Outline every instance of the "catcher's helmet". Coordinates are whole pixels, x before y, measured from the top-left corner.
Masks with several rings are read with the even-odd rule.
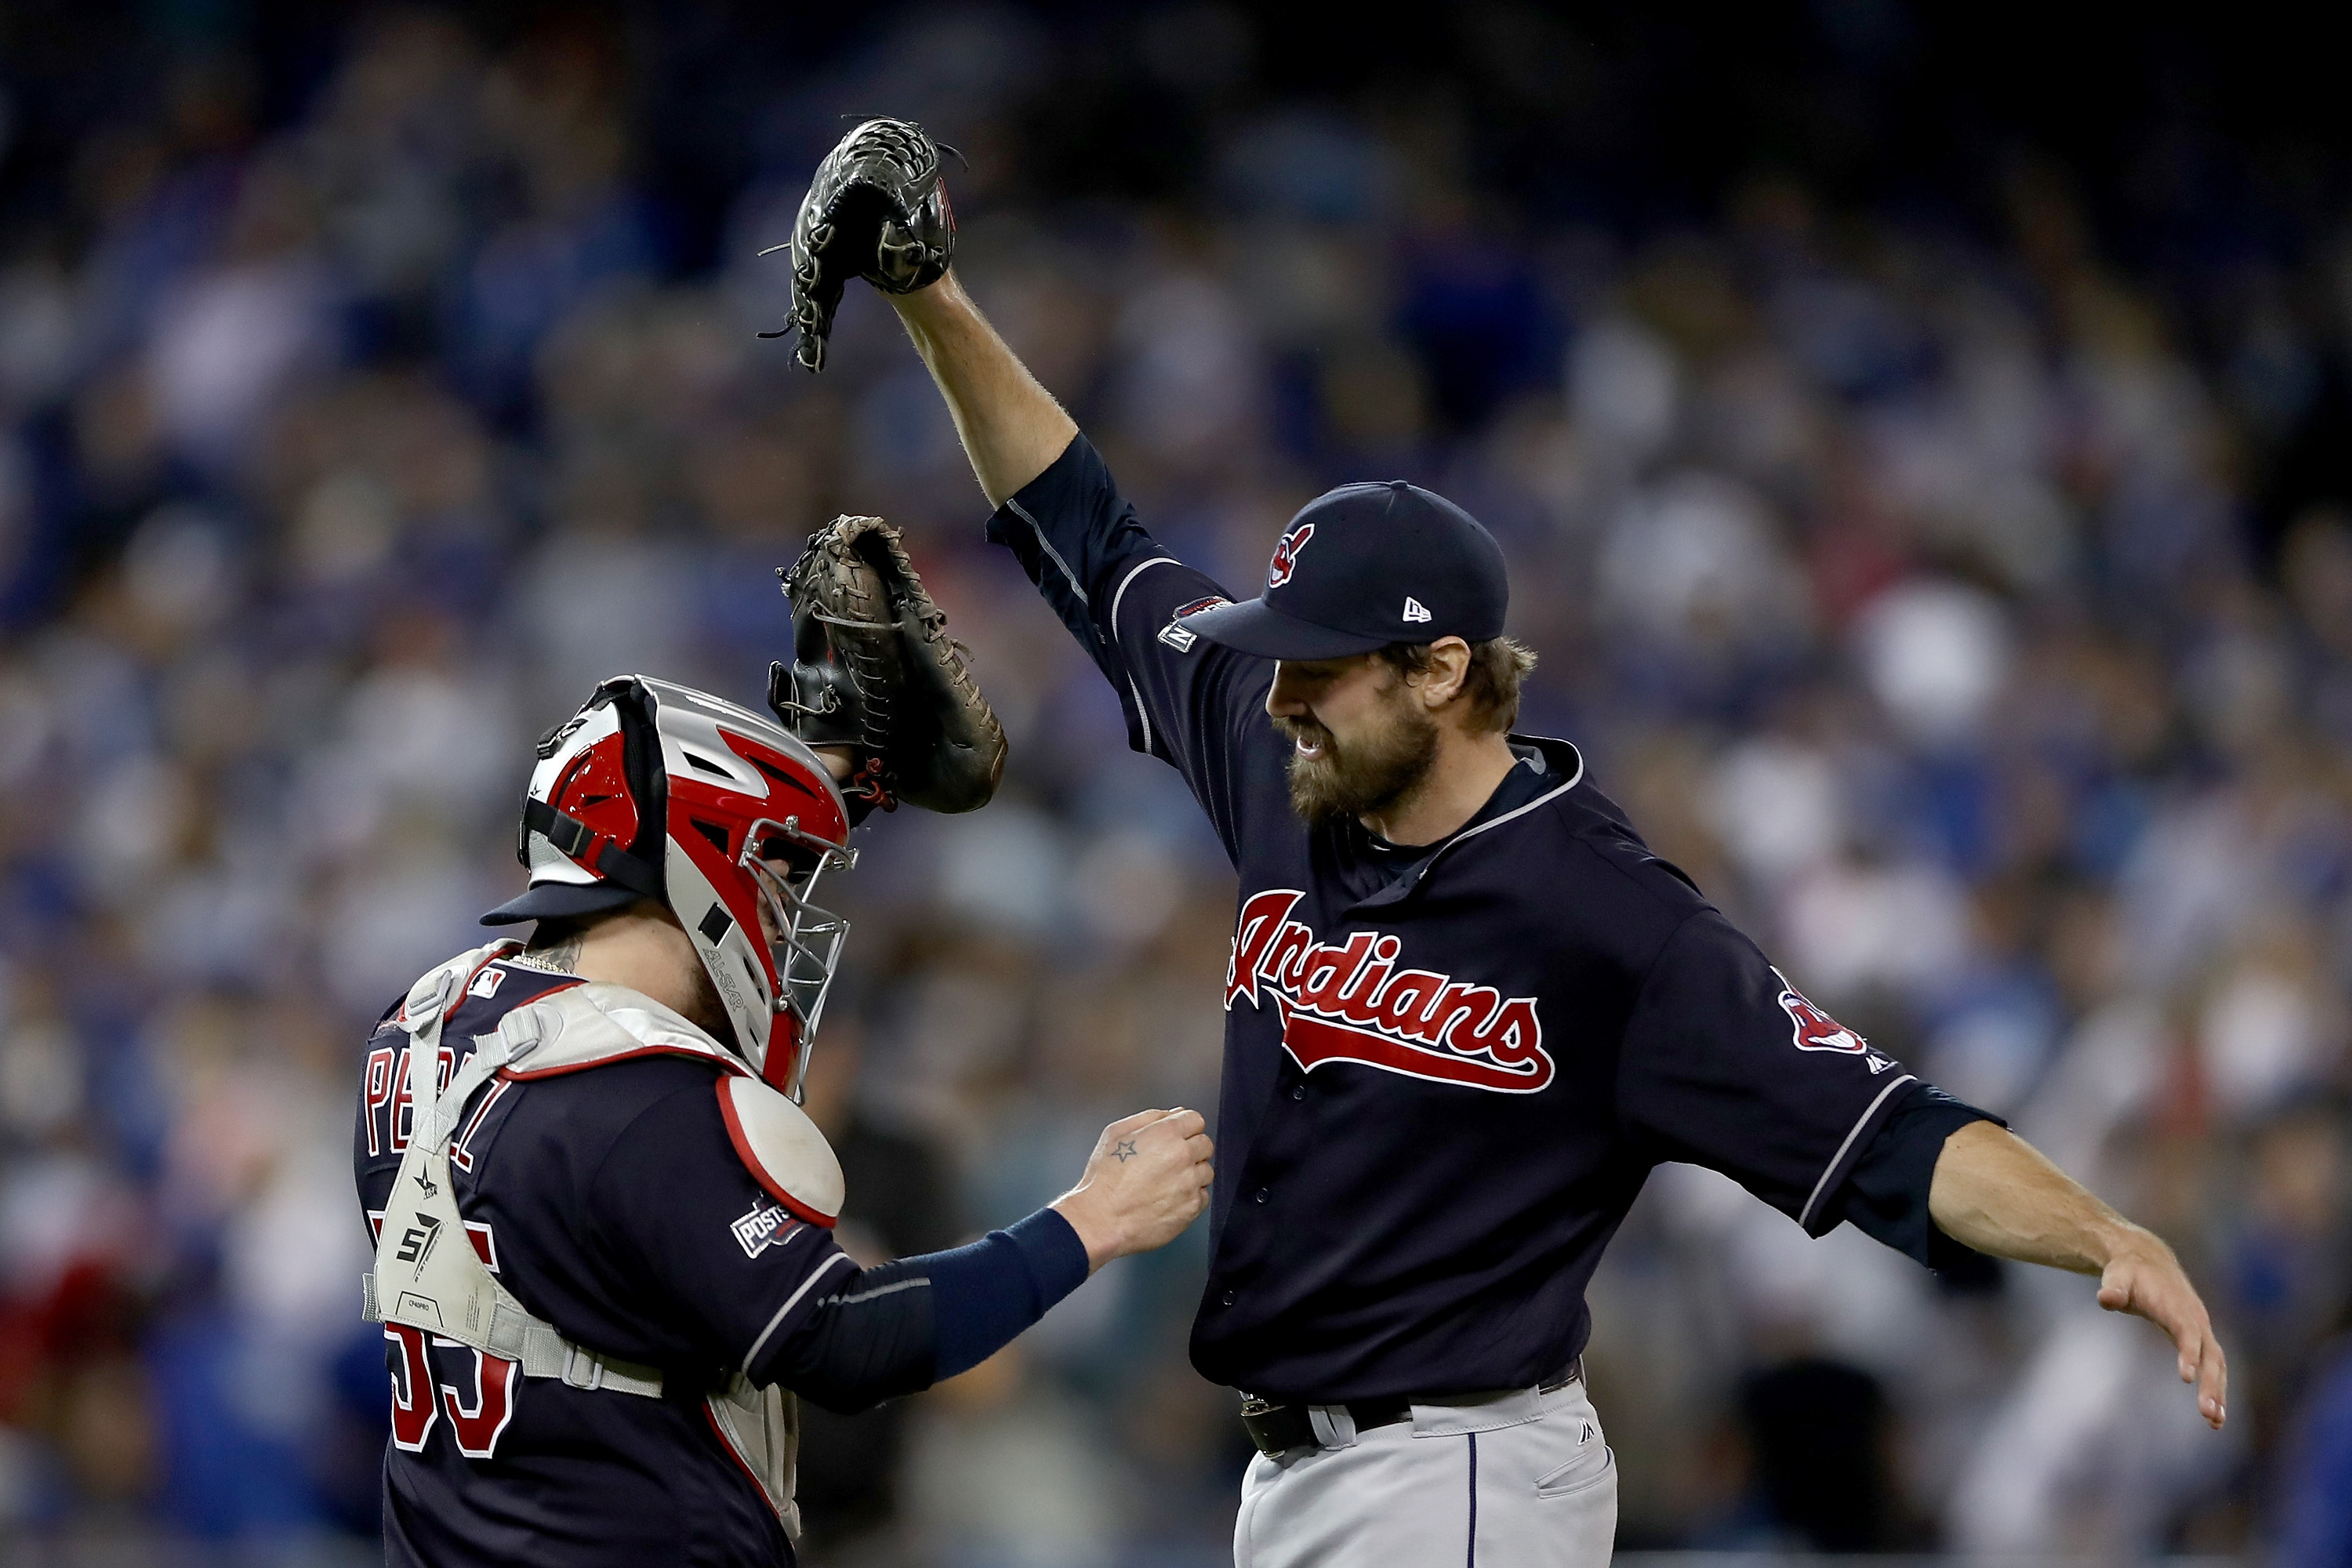
[[[769,719],[701,691],[639,675],[606,679],[575,715],[541,739],[519,833],[518,858],[531,870],[530,889],[482,917],[484,925],[581,916],[650,899],[673,911],[700,957],[734,1028],[733,1048],[765,1079],[795,1099],[846,924],[808,900],[823,871],[853,866],[846,806],[824,763],[802,742]]]

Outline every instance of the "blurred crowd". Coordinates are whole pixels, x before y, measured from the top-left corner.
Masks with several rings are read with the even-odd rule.
[[[640,668],[756,701],[786,626],[773,573],[836,510],[898,521],[1012,735],[1006,792],[975,818],[877,817],[837,899],[854,927],[811,1098],[852,1173],[846,1239],[871,1258],[948,1244],[1052,1198],[1108,1118],[1150,1104],[1213,1105],[1233,878],[1171,771],[1127,752],[1113,696],[1011,563],[979,542],[985,509],[927,378],[878,300],[854,287],[821,380],[790,366],[778,241],[843,110],[918,114],[960,148],[961,272],[1010,341],[1085,424],[1160,538],[1244,592],[1288,513],[1329,482],[1409,476],[1463,501],[1505,542],[1517,637],[1540,653],[1521,727],[1577,741],[1601,786],[1817,1000],[1937,1083],[1997,1113],[2184,1254],[2233,1355],[2231,1429],[2207,1434],[2152,1330],[2098,1311],[2087,1280],[1993,1265],[1935,1275],[1845,1229],[1817,1243],[1719,1177],[1662,1168],[1595,1282],[1591,1382],[1621,1461],[1626,1546],[2036,1552],[2260,1552],[2341,1563],[2352,1537],[2352,513],[2311,496],[2258,524],[2275,461],[2308,427],[2352,320],[2352,250],[2240,272],[2191,334],[2163,291],[2112,263],[2063,174],[2021,163],[1979,229],[1842,212],[1791,177],[1756,176],[1700,220],[1636,226],[1531,211],[1485,183],[1460,103],[1269,93],[1238,12],[1148,12],[1116,41],[1148,101],[1192,105],[1181,195],[1051,188],[1033,170],[1084,126],[1032,112],[1072,48],[1022,12],[961,10],[845,45],[727,114],[741,177],[685,196],[654,178],[639,33],[558,23],[491,35],[442,11],[392,8],[339,25],[286,90],[253,50],[191,47],[79,119],[10,78],[0,137],[43,124],[44,188],[0,229],[0,1542],[197,1541],[284,1560],[367,1561],[388,1403],[380,1334],[356,1317],[367,1248],[347,1158],[360,1043],[376,1015],[521,881],[511,847],[529,740],[608,674]],[[814,1420],[803,1460],[813,1563],[1015,1564],[1217,1562],[1246,1451],[1231,1407],[1184,1360],[1206,1237],[1105,1271],[1016,1346],[950,1385],[867,1417]]]

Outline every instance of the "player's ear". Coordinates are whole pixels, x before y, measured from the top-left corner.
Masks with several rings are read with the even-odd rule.
[[[1465,640],[1451,635],[1428,646],[1428,659],[1418,684],[1423,702],[1432,712],[1444,708],[1463,691],[1471,662],[1471,651]]]

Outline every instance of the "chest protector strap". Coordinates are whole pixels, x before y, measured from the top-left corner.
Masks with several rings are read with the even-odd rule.
[[[409,1035],[405,1066],[413,1100],[412,1131],[383,1217],[373,1271],[363,1279],[364,1310],[368,1319],[418,1328],[517,1363],[526,1377],[557,1378],[568,1385],[660,1398],[664,1383],[660,1370],[602,1354],[564,1338],[551,1323],[530,1313],[484,1265],[465,1233],[450,1171],[450,1144],[467,1100],[514,1055],[516,1030],[482,1036],[445,1091],[438,1089],[438,1055],[444,1020],[459,1005],[467,979],[504,944],[462,956],[425,975],[410,991],[396,1022]],[[520,1009],[509,1017],[528,1027],[529,1010]]]

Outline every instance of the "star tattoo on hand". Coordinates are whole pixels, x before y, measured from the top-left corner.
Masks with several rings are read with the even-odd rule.
[[[1137,1155],[1139,1152],[1135,1140],[1121,1140],[1111,1152],[1115,1157],[1123,1163]]]

